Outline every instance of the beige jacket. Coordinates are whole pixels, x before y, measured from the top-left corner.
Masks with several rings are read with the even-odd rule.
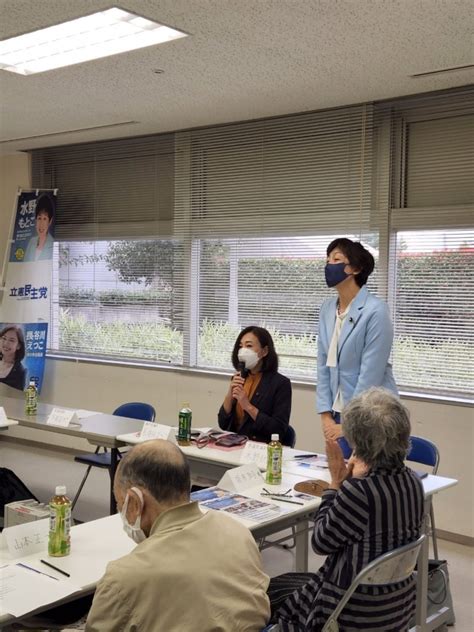
[[[216,511],[202,512],[196,502],[170,509],[160,515],[154,523],[149,537],[126,556],[109,564],[105,574],[98,585],[86,626],[86,632],[257,632],[264,627],[269,618],[269,602],[266,593],[269,579],[262,569],[258,548],[248,529],[232,518]]]

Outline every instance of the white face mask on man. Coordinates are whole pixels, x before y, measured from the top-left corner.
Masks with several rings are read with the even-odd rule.
[[[258,355],[254,350],[249,348],[244,347],[239,349],[238,354],[238,358],[239,362],[243,362],[245,364],[245,368],[249,370],[253,369],[258,363],[260,359]]]
[[[123,524],[124,531],[134,542],[138,544],[142,542],[147,538],[141,527],[141,513],[143,509],[144,502],[143,495],[140,489],[132,487],[127,493],[121,512],[121,517]],[[126,515],[127,511],[128,503],[130,492],[134,492],[138,497],[140,501],[141,507],[140,513],[132,526],[129,522]]]

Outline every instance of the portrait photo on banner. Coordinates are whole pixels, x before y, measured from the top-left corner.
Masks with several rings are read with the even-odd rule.
[[[40,392],[42,383],[46,350],[48,323],[0,323],[0,383],[18,390],[24,390],[28,385],[32,378]]]
[[[53,256],[54,230],[56,207],[56,198],[52,191],[24,191],[19,194],[17,204],[10,256],[10,262],[22,262],[51,261]]]

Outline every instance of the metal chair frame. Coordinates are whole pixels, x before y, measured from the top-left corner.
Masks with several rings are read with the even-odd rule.
[[[393,550],[378,557],[372,561],[363,569],[358,574],[354,579],[335,609],[332,613],[322,629],[322,632],[339,632],[338,618],[357,588],[361,585],[387,585],[394,584],[409,578],[415,570],[417,559],[426,536],[422,534],[417,540]]]
[[[92,467],[97,467],[103,469],[108,469],[110,476],[111,474],[111,466],[109,453],[106,447],[102,446],[98,446],[93,454],[75,456],[74,460],[80,463],[84,463],[83,459],[87,459],[96,455],[104,456],[103,463],[100,463],[100,459],[96,462],[89,462],[86,471],[72,502],[71,507],[71,511],[73,511],[89,475]],[[143,421],[154,421],[156,414],[155,409],[149,404],[141,402],[130,402],[121,405],[114,410],[113,415],[120,416],[133,416],[129,414],[125,415],[124,412],[129,412],[128,407],[135,405],[146,406],[149,412],[147,419],[143,417]],[[121,459],[121,453],[118,451],[118,458]],[[135,417],[138,419],[142,419],[142,417]],[[107,458],[103,455],[108,455],[108,460]],[[102,447],[103,452],[100,451]]]

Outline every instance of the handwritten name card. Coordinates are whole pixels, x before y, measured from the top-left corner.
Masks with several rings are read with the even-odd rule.
[[[14,558],[22,557],[34,553],[47,551],[47,547],[49,532],[49,519],[44,519],[10,527],[4,529],[3,533],[10,555]]]
[[[267,444],[259,442],[247,441],[242,453],[241,458],[241,463],[255,463],[260,469],[265,470],[267,465]]]
[[[218,486],[219,487],[228,491],[242,492],[246,489],[262,484],[263,478],[258,466],[254,463],[240,466],[227,471],[219,481]]]
[[[3,425],[7,425],[8,423],[8,417],[7,419],[6,413],[3,407],[0,407],[0,426]]]
[[[72,423],[78,424],[78,418],[74,410],[69,410],[58,408],[54,408],[50,414],[47,420],[47,425],[52,425],[57,426],[68,427]]]
[[[175,431],[172,427],[152,422],[144,422],[141,432],[139,437],[141,441],[145,441],[149,440],[156,439],[172,440],[172,436],[174,438]]]

